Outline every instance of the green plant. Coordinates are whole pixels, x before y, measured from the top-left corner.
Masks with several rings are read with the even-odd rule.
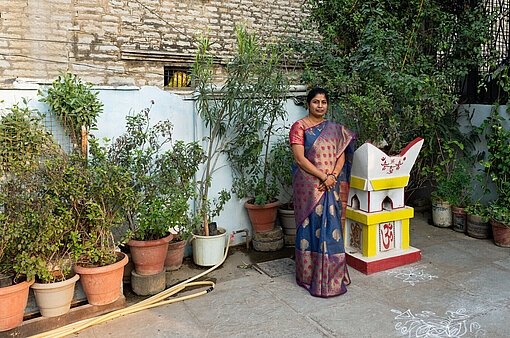
[[[449,202],[456,206],[463,204],[464,200],[469,198],[470,184],[470,178],[467,170],[468,164],[463,160],[457,160],[465,146],[461,142],[449,140],[443,141],[438,138],[437,141],[439,151],[433,165],[429,166],[424,166],[421,168],[423,176],[433,177],[436,183],[436,189],[433,193],[433,197]]]
[[[40,101],[48,104],[51,110],[64,124],[70,128],[72,138],[76,141],[81,139],[82,133],[82,126],[86,126],[87,130],[95,130],[97,118],[103,110],[103,105],[98,98],[98,92],[93,91],[91,84],[85,83],[74,74],[68,73],[61,73],[55,81],[48,87],[39,91],[37,95],[41,96]]]
[[[425,140],[420,156],[411,173],[410,185],[406,188],[407,198],[418,188],[428,184],[433,177],[431,171],[420,172],[422,167],[430,168],[437,164],[439,149],[438,138],[445,142],[450,140],[460,142],[469,148],[471,144],[459,131],[456,125],[459,99],[456,82],[466,76],[471,69],[479,68],[491,55],[482,55],[481,45],[489,42],[494,16],[487,14],[482,3],[469,6],[460,6],[455,2],[427,1],[403,1],[306,0],[303,5],[310,14],[307,26],[318,30],[321,39],[314,40],[294,39],[292,45],[298,59],[305,63],[301,81],[311,86],[327,87],[331,97],[332,118],[358,133],[358,143],[369,141],[381,147],[389,154],[402,149],[418,136]],[[489,53],[493,53],[496,48],[488,48]]]
[[[483,123],[479,130],[480,133],[484,135],[487,142],[488,154],[487,160],[482,162],[488,178],[496,187],[498,196],[497,203],[501,205],[510,205],[510,131],[504,129],[502,123],[505,119],[499,114],[499,105],[496,104],[493,108],[491,114]]]
[[[172,124],[166,120],[150,126],[150,107],[135,115],[126,117],[126,133],[122,135],[113,142],[108,142],[103,146],[99,147],[96,142],[92,142],[90,167],[96,167],[115,166],[119,168],[124,168],[130,180],[129,186],[132,191],[132,198],[122,208],[126,214],[131,232],[128,236],[138,240],[152,240],[168,236],[170,228],[176,228],[179,232],[181,237],[189,237],[191,224],[189,201],[195,197],[196,187],[194,176],[204,159],[203,151],[197,142],[187,143],[179,141],[172,145]]]
[[[507,205],[503,205],[494,203],[490,203],[488,206],[488,211],[491,220],[498,222],[502,224],[508,228],[510,228],[510,207]]]
[[[247,183],[243,170],[253,171],[253,175],[261,178],[260,183],[249,186],[261,188],[261,194],[269,195],[267,189],[268,185],[266,180],[268,176],[267,165],[268,144],[272,134],[275,120],[283,114],[282,105],[286,86],[283,76],[278,67],[280,55],[271,43],[263,46],[255,35],[248,32],[244,26],[240,25],[236,27],[237,47],[235,54],[225,67],[226,79],[222,85],[218,85],[213,77],[214,73],[213,57],[210,50],[213,44],[206,35],[198,38],[198,51],[192,72],[195,89],[194,97],[198,112],[208,129],[208,135],[204,139],[206,146],[206,161],[199,191],[199,203],[197,212],[201,219],[205,235],[209,235],[209,215],[218,214],[226,203],[227,192],[221,192],[215,211],[211,213],[209,209],[214,205],[209,200],[209,191],[213,176],[217,169],[218,158],[222,153],[229,152],[231,160],[238,155],[244,159],[243,151],[250,153],[250,158],[255,158],[257,154],[265,154],[255,162],[246,163],[250,168],[238,167],[239,182]],[[246,148],[243,142],[249,138],[252,142]],[[264,203],[268,196],[264,196],[259,203]],[[238,145],[244,145],[242,149],[235,149]]]
[[[437,189],[434,193],[435,196],[443,200],[447,201],[453,206],[462,207],[470,204],[473,190],[470,170],[471,166],[466,161],[454,159],[452,160],[453,168],[447,173],[441,174],[437,176]],[[449,166],[449,163],[444,165]]]
[[[42,125],[42,115],[38,112],[28,108],[28,101],[22,97],[23,107],[18,103],[7,109],[8,113],[0,117],[0,172],[8,172],[10,167],[14,166],[18,162],[37,161],[45,150],[56,145],[49,133],[45,131]]]
[[[280,186],[280,192],[285,194],[287,196],[288,204],[292,207],[293,201],[293,189],[292,185],[293,181],[293,177],[292,166],[294,161],[294,157],[287,135],[284,135],[277,138],[270,151],[270,163],[269,167],[271,174],[278,182]]]
[[[76,255],[79,259],[78,264],[86,266],[105,266],[116,262],[117,258],[114,252],[118,246],[125,243],[127,239],[119,235],[113,236],[117,229],[123,229],[126,221],[126,210],[130,210],[136,202],[137,195],[133,187],[133,179],[131,174],[125,166],[112,162],[108,156],[108,149],[92,139],[90,145],[90,159],[87,161],[79,155],[74,156],[77,165],[68,167],[64,172],[69,179],[68,189],[63,192],[63,198],[69,201],[69,205],[76,217],[81,237],[81,241],[77,244]]]
[[[0,204],[3,208],[3,215],[0,221],[1,232],[5,236],[4,251],[0,270],[11,270],[19,276],[23,275],[29,280],[36,278],[40,282],[48,283],[65,279],[70,271],[72,264],[75,260],[73,243],[79,242],[79,234],[72,211],[67,207],[66,201],[61,199],[59,192],[65,184],[65,179],[61,174],[57,159],[53,158],[49,161],[45,161],[36,165],[20,163],[12,168],[8,179],[2,184],[0,194]]]
[[[471,214],[476,215],[482,217],[483,221],[486,222],[489,220],[489,209],[487,205],[483,204],[478,201],[476,201],[476,202],[466,207],[465,210],[468,214]]]

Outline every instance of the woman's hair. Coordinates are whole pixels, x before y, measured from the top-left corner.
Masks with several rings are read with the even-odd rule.
[[[309,105],[314,97],[319,94],[324,94],[325,97],[329,104],[329,96],[327,90],[317,87],[312,89],[311,89],[307,96],[307,104]]]

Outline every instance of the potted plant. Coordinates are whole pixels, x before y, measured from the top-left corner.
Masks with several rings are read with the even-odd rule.
[[[212,43],[207,36],[202,36],[198,41],[198,52],[193,66],[192,75],[195,87],[194,97],[197,110],[207,129],[207,136],[203,139],[206,158],[202,178],[200,182],[197,215],[201,220],[199,227],[193,237],[193,257],[196,264],[209,266],[216,264],[222,260],[226,233],[224,228],[217,227],[218,234],[214,231],[214,227],[210,228],[211,217],[219,214],[230,197],[229,193],[225,190],[220,191],[216,199],[210,198],[209,194],[213,176],[218,169],[217,165],[219,156],[223,154],[250,129],[257,130],[263,120],[260,109],[267,111],[272,101],[268,100],[267,81],[273,81],[274,76],[281,76],[281,72],[277,71],[273,74],[267,72],[268,69],[277,70],[275,61],[270,58],[276,55],[276,50],[263,50],[255,36],[251,34],[242,26],[237,26],[235,31],[237,38],[237,50],[235,54],[225,67],[226,79],[221,85],[217,84],[213,76],[215,67],[212,54],[210,50]],[[204,253],[203,257],[210,257],[207,261],[197,257],[198,253]],[[212,234],[214,238],[208,238]]]
[[[50,180],[51,174],[56,168],[51,160],[40,164],[36,162],[19,162],[11,168],[9,177],[3,185],[2,190],[1,204],[8,224],[15,229],[6,240],[11,240],[14,235],[18,240],[14,255],[16,262],[15,268],[18,272],[23,271],[29,279],[35,278],[36,282],[32,284],[36,301],[42,316],[49,317],[57,316],[65,313],[69,310],[75,284],[79,277],[71,272],[71,253],[73,249],[72,243],[76,240],[76,232],[73,232],[74,223],[70,212],[62,205],[57,191],[62,180]]]
[[[456,199],[463,190],[467,182],[460,181],[465,172],[462,168],[462,165],[456,165],[457,160],[456,157],[457,152],[464,149],[463,144],[455,140],[448,140],[443,142],[440,148],[440,154],[437,163],[432,166],[432,172],[437,184],[436,189],[431,195],[432,209],[432,217],[434,225],[440,227],[450,227],[452,223],[451,201],[457,202]],[[423,168],[424,173],[430,170],[427,168]],[[440,140],[437,141],[441,144]]]
[[[70,168],[66,176],[73,179],[74,183],[68,185],[67,198],[77,220],[80,237],[76,250],[77,261],[74,267],[75,272],[80,273],[81,283],[89,303],[93,305],[103,305],[115,302],[120,296],[124,267],[129,262],[126,254],[117,250],[120,245],[126,241],[114,235],[114,229],[123,227],[125,223],[125,211],[131,208],[135,203],[135,194],[130,173],[126,168],[110,160],[108,150],[105,146],[100,146],[96,140],[92,139],[90,143],[90,159],[86,160],[82,155],[76,156],[77,165]]]
[[[451,188],[446,198],[451,205],[453,230],[460,232],[466,232],[467,220],[467,214],[464,208],[470,204],[471,196],[473,191],[471,179],[471,174],[468,170],[470,167],[468,163],[464,160],[456,160],[448,185]]]
[[[22,323],[25,308],[27,304],[29,290],[30,286],[34,283],[35,275],[27,261],[30,261],[29,257],[23,256],[24,250],[19,249],[27,236],[30,241],[30,234],[21,231],[24,227],[7,215],[4,210],[0,215],[0,317],[0,332],[12,329]],[[3,182],[0,187],[0,206],[5,207],[6,195]]]
[[[234,99],[243,104],[243,113],[252,116],[252,123],[239,126],[240,131],[238,136],[231,143],[226,150],[233,172],[234,179],[233,188],[234,193],[240,198],[248,198],[244,205],[247,210],[255,232],[265,232],[273,230],[279,204],[276,178],[270,174],[270,151],[272,143],[272,138],[278,129],[276,123],[286,117],[284,106],[288,84],[280,65],[283,56],[282,51],[269,46],[263,46],[260,40],[256,36],[239,30],[239,57],[231,62],[230,69],[241,72],[245,83],[240,83],[241,91],[237,92]],[[249,102],[244,102],[244,97],[248,98]]]
[[[494,242],[497,245],[503,247],[510,247],[510,208],[507,203],[507,205],[501,205],[496,202],[489,205],[490,224],[491,224]]]
[[[293,180],[292,165],[294,161],[293,153],[287,135],[283,135],[278,138],[271,149],[270,154],[270,166],[271,175],[276,178],[280,188],[280,196],[284,195],[287,202],[279,206],[278,211],[281,223],[284,233],[285,244],[290,245],[295,245],[296,227],[293,203],[293,191],[292,184]]]
[[[197,142],[185,143],[182,141],[177,141],[172,147],[171,151],[167,153],[165,164],[163,169],[168,173],[172,173],[173,185],[176,188],[171,197],[172,202],[170,207],[171,211],[169,222],[171,225],[171,231],[174,236],[173,240],[170,242],[165,260],[165,266],[167,271],[178,270],[182,264],[185,246],[192,234],[195,223],[189,203],[190,199],[196,197],[196,191],[197,185],[194,178],[198,170],[199,165],[204,162],[204,154],[202,149]]]
[[[487,205],[483,204],[477,201],[475,203],[466,207],[465,210],[467,214],[466,231],[467,234],[472,237],[482,239],[490,237],[489,213]]]
[[[38,261],[40,265],[36,273],[36,281],[32,286],[37,304],[42,316],[47,317],[59,316],[69,311],[74,292],[75,285],[80,276],[71,269],[75,258],[75,245],[79,242],[80,238],[76,220],[68,202],[67,195],[68,185],[75,182],[69,175],[73,171],[68,169],[72,164],[64,153],[59,151],[48,155],[40,164],[28,171],[29,175],[18,182],[17,190],[21,193],[17,198],[20,202],[12,205],[16,213],[20,213],[21,218],[30,227],[26,230],[34,234],[34,242],[27,245],[32,257]],[[13,179],[10,183],[14,183]]]
[[[489,117],[485,120],[480,128],[481,133],[485,132],[485,136],[489,153],[486,161],[483,162],[488,181],[492,182],[496,186],[497,199],[489,205],[489,211],[494,238],[494,240],[497,245],[506,247],[510,246],[510,231],[509,227],[510,203],[510,131],[504,129],[503,124],[505,120],[500,114],[499,109],[499,105],[495,104]],[[500,83],[509,88],[508,66],[503,71],[506,75]]]
[[[179,141],[172,145],[172,124],[168,121],[161,121],[153,125],[150,124],[150,107],[135,115],[127,117],[126,133],[118,138],[112,143],[106,145],[106,156],[109,162],[125,168],[130,176],[134,203],[125,209],[130,230],[127,236],[130,250],[136,273],[140,275],[154,275],[162,272],[168,251],[168,246],[173,237],[171,228],[182,230],[179,237],[184,238],[186,234],[185,228],[189,227],[187,219],[189,218],[189,201],[195,196],[196,186],[193,180],[199,165],[203,160],[203,152],[197,142],[187,143]]]
[[[111,142],[107,139],[105,144],[100,146],[94,141],[91,150],[91,159],[89,168],[102,168],[108,165],[119,169],[119,174],[129,191],[129,201],[125,200],[122,206],[118,206],[119,221],[123,222],[126,216],[130,231],[125,235],[131,253],[136,272],[141,275],[152,275],[162,272],[168,245],[172,237],[169,231],[170,202],[167,196],[177,189],[173,184],[171,175],[167,175],[162,169],[166,159],[162,149],[171,139],[171,125],[167,120],[150,127],[149,113],[150,107],[137,114],[126,117],[126,133]],[[98,172],[99,179],[107,179]],[[148,250],[153,252],[144,254]]]
[[[27,100],[23,99],[24,107],[17,104],[8,109],[8,113],[0,118],[0,169],[3,176],[0,180],[0,296],[0,332],[15,327],[21,323],[27,302],[29,287],[34,283],[36,276],[48,276],[48,267],[44,259],[50,257],[44,254],[46,249],[52,250],[51,245],[58,235],[63,233],[59,230],[65,224],[64,217],[54,214],[53,203],[46,204],[46,200],[55,201],[46,194],[40,194],[46,190],[41,189],[39,170],[40,156],[52,149],[55,144],[48,133],[42,129],[41,116],[27,107]]]

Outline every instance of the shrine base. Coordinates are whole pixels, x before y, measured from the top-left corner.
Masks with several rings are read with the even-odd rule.
[[[410,246],[409,249],[380,253],[376,256],[372,257],[366,257],[359,253],[347,253],[346,256],[348,265],[357,270],[368,275],[374,273],[413,263],[421,260],[421,250]]]

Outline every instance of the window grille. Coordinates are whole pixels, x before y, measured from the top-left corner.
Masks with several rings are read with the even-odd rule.
[[[166,66],[164,69],[164,87],[191,87],[191,78],[189,69],[173,67]]]
[[[466,77],[459,82],[459,87],[458,91],[461,96],[461,103],[493,104],[498,98],[504,100],[508,93],[502,93],[494,78],[496,70],[490,69],[489,60],[489,51],[496,52],[497,63],[500,67],[506,65],[510,64],[510,0],[484,0],[484,5],[488,14],[498,14],[495,24],[491,28],[492,43],[487,45],[482,46],[482,53],[485,57],[486,61],[479,69],[472,69]],[[479,89],[478,86],[481,80],[483,81],[486,89]],[[485,74],[490,75],[482,79]],[[494,72],[491,77],[491,71]]]

